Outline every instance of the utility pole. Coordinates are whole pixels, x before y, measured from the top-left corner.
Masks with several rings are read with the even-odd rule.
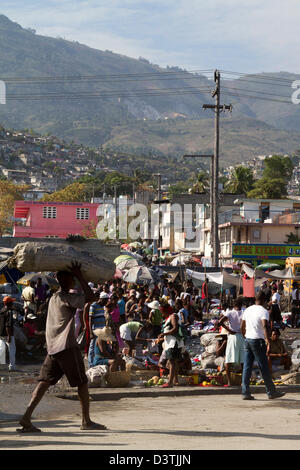
[[[219,71],[215,69],[214,80],[216,85],[215,89],[212,93],[212,97],[216,99],[216,105],[211,105],[207,104],[203,105],[203,109],[212,109],[215,113],[215,139],[214,146],[213,169],[213,208],[211,216],[211,236],[213,249],[212,251],[213,255],[212,260],[213,267],[219,267],[219,252],[220,250],[219,245],[218,220],[219,198],[219,139],[220,135],[219,126],[220,111],[224,112],[227,110],[231,112],[232,110],[232,105],[220,105],[220,84],[221,76]]]
[[[155,202],[159,205],[157,206],[158,210],[158,238],[157,240],[153,240],[153,245],[154,249],[153,251],[155,254],[156,250],[158,254],[158,248],[160,245],[160,211],[161,191],[161,175],[159,172],[158,174],[154,174],[154,176],[157,176],[157,200],[153,202]]]
[[[183,158],[210,158],[210,211],[211,227],[213,223],[213,195],[214,191],[213,182],[213,161],[214,155],[212,154],[204,155],[206,154],[200,155],[202,154],[194,155],[184,155]],[[212,239],[212,229],[211,231],[211,241]]]

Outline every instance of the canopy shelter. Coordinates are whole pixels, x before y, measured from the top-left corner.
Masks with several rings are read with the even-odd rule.
[[[206,277],[210,283],[214,283],[225,288],[230,288],[234,286],[239,287],[240,285],[240,276],[238,275],[230,274],[226,271],[220,272],[212,272],[206,273],[194,271],[190,269],[186,269],[186,275],[194,281],[199,285],[202,285]]]
[[[300,281],[300,276],[295,275],[290,267],[286,269],[280,270],[275,270],[271,272],[267,273],[259,269],[260,268],[253,269],[246,265],[242,265],[242,270],[246,273],[249,278],[261,279],[261,280],[265,281],[269,279],[274,280],[291,280]]]
[[[123,279],[125,282],[137,284],[151,284],[159,280],[160,278],[157,273],[153,270],[150,269],[145,266],[135,266],[127,271],[123,276]]]
[[[37,282],[37,281],[40,277],[42,281],[42,284],[46,284],[50,286],[56,286],[58,285],[58,281],[52,276],[46,273],[27,273],[26,275],[20,278],[17,282],[18,284],[22,285],[26,285],[30,283],[32,281]]]

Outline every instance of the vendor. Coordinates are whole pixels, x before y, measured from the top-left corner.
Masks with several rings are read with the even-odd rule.
[[[280,337],[280,332],[278,328],[274,328],[271,333],[269,344],[267,346],[267,352],[268,362],[271,373],[274,366],[283,366],[284,370],[289,370],[292,364],[291,359]]]
[[[94,330],[94,334],[97,336],[94,353],[94,357],[92,367],[99,365],[105,365],[109,367],[109,371],[112,372],[119,370],[125,370],[126,366],[125,362],[122,358],[122,356],[119,352],[118,343],[117,338],[113,335],[110,327],[105,327]]]
[[[138,332],[141,328],[143,326],[141,322],[135,321],[133,321],[133,317],[129,315],[128,320],[129,321],[121,325],[119,330],[121,339],[125,342],[129,349],[128,354],[131,358],[132,357],[134,348],[135,346],[135,339]]]
[[[178,373],[178,364],[182,359],[182,352],[184,345],[183,337],[179,333],[178,317],[177,314],[171,313],[171,315],[167,308],[162,309],[162,313],[164,320],[162,328],[163,332],[158,336],[157,342],[164,341],[164,352],[165,357],[169,362],[169,378],[167,383],[161,386],[164,387],[173,387],[174,383],[176,386],[176,380]],[[161,364],[161,358],[160,361]]]

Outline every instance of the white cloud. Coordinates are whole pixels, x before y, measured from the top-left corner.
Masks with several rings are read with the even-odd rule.
[[[23,26],[35,28],[39,34],[64,37],[103,50],[107,49],[136,58],[142,56],[159,65],[176,65],[191,69],[221,68],[246,72],[275,71],[283,70],[300,72],[300,66],[296,59],[300,54],[300,42],[298,38],[298,25],[300,6],[298,0],[263,0],[225,0],[160,0],[112,0],[106,3],[93,0],[44,0],[43,2],[14,0],[2,2],[1,12]]]

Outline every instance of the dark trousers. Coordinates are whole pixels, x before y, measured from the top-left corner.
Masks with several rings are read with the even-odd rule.
[[[258,365],[262,375],[266,389],[267,395],[273,395],[276,390],[271,375],[268,364],[266,343],[264,339],[249,339],[245,338],[245,354],[243,370],[242,379],[242,395],[250,395],[250,382],[253,366],[254,361],[256,361]]]

